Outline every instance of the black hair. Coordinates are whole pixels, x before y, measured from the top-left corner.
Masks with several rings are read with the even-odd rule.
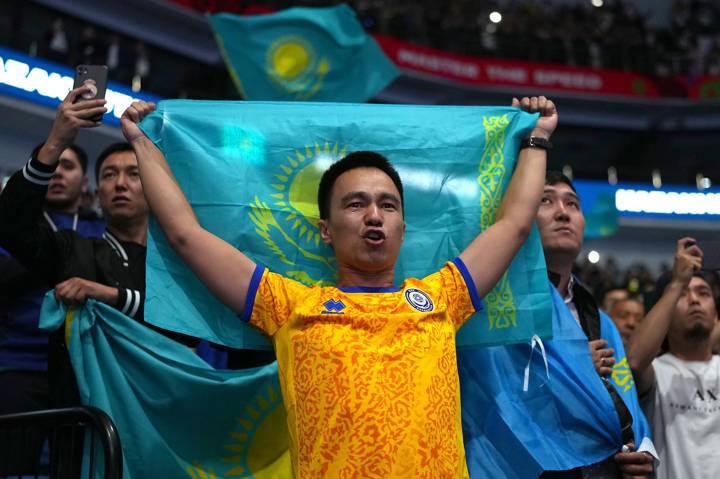
[[[656,282],[654,290],[649,296],[646,305],[646,310],[650,310],[659,300],[663,295],[666,288],[672,280],[672,273],[667,272],[660,275]],[[720,289],[720,280],[717,273],[713,271],[700,270],[693,273],[693,277],[698,277],[708,284],[711,289],[713,298],[717,307],[720,302],[720,298],[718,298],[718,289]]]
[[[629,296],[615,301],[606,313],[611,314],[617,306],[621,304],[629,301],[634,302],[640,304],[645,309],[645,304],[643,298],[638,296],[629,295]]]
[[[88,158],[86,153],[84,149],[73,143],[66,148],[73,151],[77,157],[80,164],[83,175],[85,175],[87,171]],[[44,146],[45,142],[43,142],[36,146],[32,151],[32,156],[36,157],[40,149]]]
[[[95,166],[95,172],[96,182],[100,183],[99,182],[100,178],[99,177],[101,167],[103,162],[111,155],[115,153],[129,151],[133,151],[132,147],[129,143],[125,142],[117,142],[119,143],[114,143],[105,148],[99,155],[96,161]]]
[[[404,214],[404,204],[403,187],[399,174],[391,164],[386,157],[378,153],[370,151],[357,151],[349,154],[333,164],[324,172],[320,181],[318,192],[318,206],[321,220],[329,218],[331,193],[333,185],[339,176],[345,172],[353,169],[365,167],[376,168],[388,175],[395,185],[400,195],[401,205]]]
[[[575,194],[577,194],[577,191],[573,184],[571,179],[563,173],[559,171],[554,170],[550,170],[546,172],[545,185],[552,186],[561,183],[565,184],[570,187]]]
[[[648,312],[657,303],[662,296],[666,288],[670,283],[672,279],[672,273],[667,272],[660,275],[657,281],[653,292],[646,301],[645,308]],[[718,313],[718,304],[720,304],[720,299],[717,295],[717,290],[720,280],[717,273],[713,271],[700,270],[693,273],[693,277],[701,278],[710,287],[716,310]],[[665,336],[661,345],[661,355],[670,351],[669,336],[669,332],[666,332]]]

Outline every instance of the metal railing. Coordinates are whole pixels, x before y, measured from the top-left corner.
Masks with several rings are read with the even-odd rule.
[[[97,459],[96,443],[99,443],[103,453],[102,460],[103,479],[121,479],[123,462],[120,439],[115,425],[107,414],[101,410],[93,407],[77,407],[72,408],[37,411],[5,415],[0,415],[0,438],[6,444],[0,452],[0,478],[9,478],[46,477],[62,479],[69,479],[79,478],[82,466],[84,446],[89,449],[88,477],[94,477],[94,471],[98,468]],[[22,454],[22,435],[31,430],[47,435],[50,446],[49,463],[43,467],[40,463],[40,457],[34,458],[31,470],[27,470],[27,465],[17,466],[18,454]]]

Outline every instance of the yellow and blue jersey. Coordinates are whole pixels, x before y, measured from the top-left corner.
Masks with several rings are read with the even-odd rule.
[[[470,316],[482,307],[471,277],[459,257],[425,279],[408,279],[399,288],[333,287],[308,287],[258,266],[252,278],[242,318],[272,337],[276,352],[290,435],[293,468],[297,477],[351,477],[378,478],[399,477],[432,478],[467,476],[461,426],[459,385],[455,349],[455,333]]]

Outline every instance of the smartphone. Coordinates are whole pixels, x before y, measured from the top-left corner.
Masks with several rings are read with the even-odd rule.
[[[76,101],[81,101],[97,99],[104,99],[107,86],[108,68],[104,65],[78,65],[76,69],[73,89],[77,88],[83,85],[89,86],[91,90],[78,97]],[[101,114],[91,119],[94,121],[99,121],[103,118]]]
[[[720,271],[720,241],[716,240],[705,240],[697,242],[698,247],[702,250],[703,254],[702,269],[706,271]]]

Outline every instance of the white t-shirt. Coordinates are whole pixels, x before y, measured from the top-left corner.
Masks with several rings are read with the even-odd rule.
[[[653,360],[653,364],[656,379],[654,387],[647,395],[643,404],[647,417],[651,421],[655,445],[660,461],[656,471],[658,479],[715,479],[720,477],[720,356],[714,354],[710,361],[684,361],[669,353]]]

